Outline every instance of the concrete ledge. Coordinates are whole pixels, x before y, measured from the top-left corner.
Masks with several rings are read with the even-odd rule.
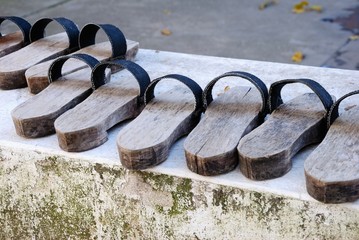
[[[109,133],[109,140],[103,145],[95,149],[80,153],[66,153],[58,147],[56,136],[51,136],[38,139],[25,139],[17,136],[13,127],[10,112],[14,107],[31,96],[26,89],[9,91],[0,91],[0,98],[4,103],[0,109],[0,229],[0,239],[28,239],[37,238],[56,239],[70,238],[89,239],[132,239],[136,238],[149,239],[353,239],[359,238],[359,202],[334,205],[318,203],[306,193],[303,169],[303,162],[315,146],[303,150],[293,160],[293,169],[282,178],[266,181],[257,182],[246,179],[237,169],[231,173],[215,177],[203,177],[190,172],[186,167],[182,145],[183,139],[179,141],[173,146],[168,160],[162,164],[147,171],[129,171],[122,168],[119,162],[115,142],[116,136],[124,124],[114,127]],[[314,79],[323,84],[330,93],[338,97],[351,90],[359,89],[359,72],[251,61],[200,56],[145,50],[140,50],[136,61],[147,70],[152,78],[169,73],[178,73],[187,75],[199,82],[202,87],[217,75],[232,70],[248,71],[263,79],[268,86],[273,82],[280,79],[305,77]],[[289,97],[307,90],[299,85],[294,89],[288,89]],[[352,98],[344,107],[359,102]],[[126,72],[115,75],[114,80]],[[223,81],[223,86],[229,83]]]

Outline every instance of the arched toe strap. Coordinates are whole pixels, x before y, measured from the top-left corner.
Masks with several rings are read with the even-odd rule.
[[[215,84],[221,79],[225,77],[232,77],[230,76],[239,77],[247,80],[250,82],[257,88],[261,95],[262,99],[262,108],[260,113],[261,117],[266,115],[268,111],[267,110],[268,90],[265,84],[257,77],[249,73],[245,72],[236,71],[232,71],[223,74],[217,77],[208,83],[203,93],[204,108],[206,108],[213,100],[212,91]]]
[[[91,80],[92,78],[93,85],[96,89],[106,83],[105,77],[105,71],[107,67],[114,66],[118,66],[122,67],[126,69],[134,76],[138,83],[140,90],[139,98],[140,97],[141,99],[144,95],[146,89],[150,83],[150,78],[148,74],[142,67],[135,63],[130,61],[124,60],[115,60],[110,62],[105,62],[97,64],[93,70]]]
[[[49,68],[48,75],[49,83],[50,83],[56,80],[62,76],[62,68],[65,62],[71,58],[80,60],[84,62],[92,69],[100,62],[95,58],[89,55],[85,54],[72,54],[74,55],[70,55],[62,56],[53,61]],[[95,89],[95,85],[92,85],[92,88]]]
[[[281,91],[283,87],[287,84],[296,83],[300,83],[304,84],[313,90],[313,92],[317,94],[317,95],[321,101],[324,107],[327,112],[328,113],[330,109],[333,104],[333,100],[329,93],[317,82],[313,80],[309,79],[288,79],[284,80],[278,81],[272,84],[269,90],[269,104],[268,102],[270,114],[271,113],[277,108],[277,107],[283,103],[283,101],[281,97]]]
[[[201,113],[203,110],[203,105],[202,96],[203,92],[201,87],[193,80],[185,76],[177,74],[170,74],[158,78],[152,81],[146,90],[145,95],[145,102],[146,104],[152,100],[155,96],[154,95],[154,91],[155,87],[161,80],[166,79],[172,79],[177,80],[186,85],[192,92],[195,98],[195,112]]]
[[[42,38],[45,36],[45,29],[50,22],[54,21],[61,25],[66,32],[68,36],[69,40],[69,49],[78,49],[78,44],[79,30],[75,23],[72,21],[66,18],[61,17],[59,18],[43,18],[34,23],[30,31],[30,38],[31,42],[33,42]]]
[[[16,24],[21,31],[23,36],[24,42],[26,44],[28,44],[30,41],[30,34],[31,24],[24,19],[16,16],[1,16],[0,19],[0,25],[1,25],[3,21],[8,20]],[[0,32],[0,36],[2,36],[1,34]]]
[[[125,56],[125,55],[127,51],[127,44],[126,39],[124,35],[121,30],[113,25],[109,24],[100,24],[88,23],[90,24],[85,25],[80,32],[79,39],[79,44],[80,48],[82,48],[95,44],[96,35],[99,29],[102,29],[103,31],[107,36],[111,44],[112,52],[112,54],[111,58],[113,58],[121,56]]]
[[[330,126],[335,120],[339,115],[339,106],[342,101],[347,98],[353,95],[359,94],[359,90],[357,90],[346,94],[340,98],[334,103],[330,109],[329,113],[328,114],[327,124],[328,130]]]

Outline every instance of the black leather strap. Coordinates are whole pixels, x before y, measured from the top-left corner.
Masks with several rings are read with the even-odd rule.
[[[152,100],[155,96],[154,95],[154,91],[155,87],[161,80],[166,79],[172,79],[177,80],[181,82],[187,86],[192,92],[194,94],[195,100],[195,111],[202,112],[203,110],[203,105],[202,96],[203,92],[200,86],[193,80],[185,76],[177,74],[170,74],[162,77],[160,77],[152,81],[148,87],[145,92],[145,102],[146,104]]]
[[[148,74],[142,67],[135,63],[130,61],[124,60],[116,60],[109,62],[105,62],[97,64],[93,70],[91,79],[95,88],[96,89],[106,83],[105,76],[105,71],[107,67],[114,66],[118,66],[122,67],[126,69],[134,76],[137,81],[139,85],[140,91],[139,97],[143,97],[146,89],[150,83],[150,78]]]
[[[16,16],[1,16],[0,19],[0,25],[1,25],[3,21],[8,20],[14,23],[18,26],[22,33],[23,34],[24,44],[28,44],[30,41],[29,33],[31,28],[31,24],[24,19]],[[0,36],[2,36],[1,34],[0,32]]]
[[[327,123],[328,130],[330,126],[335,120],[339,115],[339,106],[342,101],[347,98],[353,95],[359,94],[359,90],[357,90],[346,94],[340,98],[334,103],[330,109],[330,110],[328,114]]]
[[[34,23],[30,31],[30,38],[31,42],[33,42],[42,38],[45,36],[45,29],[48,24],[53,21],[55,21],[61,25],[66,32],[68,36],[69,40],[69,49],[73,50],[78,49],[78,42],[79,32],[78,28],[74,22],[66,18],[61,17],[59,18],[43,18]]]
[[[286,84],[297,83],[301,83],[306,85],[313,90],[313,92],[317,94],[323,104],[323,105],[328,113],[333,103],[332,97],[330,95],[319,83],[313,80],[309,79],[287,79],[285,80],[278,81],[272,84],[269,90],[269,109],[270,113],[274,111],[277,107],[283,103],[283,101],[281,97],[281,90]]]
[[[264,116],[268,112],[267,110],[268,90],[265,84],[257,77],[249,73],[245,72],[236,71],[232,71],[223,74],[217,77],[208,83],[205,89],[204,90],[203,95],[204,107],[206,108],[213,100],[212,91],[214,86],[218,81],[219,80],[225,77],[228,77],[233,76],[248,80],[249,81],[257,88],[261,95],[262,99],[262,106],[261,115]]]
[[[62,76],[62,68],[65,62],[71,58],[77,59],[82,61],[84,62],[92,69],[100,62],[95,58],[89,55],[85,54],[71,54],[73,55],[68,55],[59,57],[54,61],[52,63],[49,68],[48,75],[49,83],[50,83],[56,80]],[[92,85],[92,88],[95,89],[95,85]]]
[[[95,44],[96,35],[99,29],[103,30],[107,36],[111,44],[112,50],[112,56],[110,57],[115,58],[121,56],[125,56],[125,55],[127,51],[127,44],[126,39],[122,31],[113,25],[109,24],[98,24],[90,23],[86,25],[85,25],[80,32],[79,39],[79,44],[80,48],[82,48]]]

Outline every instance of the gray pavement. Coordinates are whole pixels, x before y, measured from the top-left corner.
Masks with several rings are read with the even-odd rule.
[[[359,70],[359,40],[353,41],[347,41],[350,36],[359,33],[357,26],[359,22],[359,18],[355,11],[359,6],[359,0],[318,0],[308,3],[322,6],[324,11],[320,13],[316,12],[307,12],[300,14],[292,14],[292,6],[300,1],[278,1],[278,3],[263,10],[257,8],[264,0],[226,0],[222,1],[208,0],[198,0],[194,1],[186,0],[109,0],[105,1],[87,0],[57,0],[39,1],[17,0],[19,1],[1,1],[0,11],[2,15],[16,15],[25,17],[32,23],[42,17],[51,17],[62,16],[70,18],[76,22],[80,27],[89,22],[100,23],[111,23],[121,28],[127,38],[141,42],[139,47],[143,48],[226,57],[286,63],[293,63],[291,57],[295,51],[300,51],[306,56],[300,65],[320,66]],[[171,29],[172,34],[168,36],[160,34],[163,28]],[[342,23],[349,19],[352,23],[349,28],[343,30]]]

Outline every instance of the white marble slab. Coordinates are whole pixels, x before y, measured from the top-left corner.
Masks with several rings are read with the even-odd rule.
[[[147,50],[141,49],[135,61],[146,69],[152,79],[171,73],[176,73],[188,76],[197,81],[203,89],[207,83],[215,77],[227,71],[247,71],[261,78],[266,84],[268,88],[275,81],[290,78],[310,78],[319,82],[333,95],[338,98],[348,92],[359,88],[359,71],[342,70],[285,64],[213,57]],[[303,164],[306,158],[316,146],[308,147],[294,157],[292,170],[283,177],[265,181],[253,181],[246,178],[241,174],[238,168],[228,174],[212,177],[206,177],[195,174],[187,169],[183,149],[183,138],[172,147],[169,159],[160,165],[148,170],[155,172],[187,178],[262,192],[269,192],[287,197],[301,199],[307,201],[316,201],[308,195],[306,191]],[[79,153],[69,153],[60,149],[55,135],[36,139],[27,139],[18,136],[15,132],[10,113],[14,107],[32,96],[27,89],[5,91],[0,89],[0,98],[2,103],[0,109],[0,142],[1,146],[17,147],[65,156],[74,157],[88,161],[113,165],[120,165],[116,144],[116,137],[118,133],[125,124],[120,124],[109,131],[109,140],[101,146],[91,150]],[[287,100],[309,90],[305,85],[294,84],[284,88],[282,97]],[[347,106],[359,103],[359,96],[343,102],[341,109]],[[233,84],[233,80],[223,80],[218,83],[217,91],[223,89],[225,85]],[[359,200],[351,203],[340,204],[344,206],[359,210]],[[112,81],[119,80],[125,72],[121,72],[114,75]],[[244,81],[236,81],[237,85],[249,85]],[[166,89],[166,85],[159,86],[159,91]]]

